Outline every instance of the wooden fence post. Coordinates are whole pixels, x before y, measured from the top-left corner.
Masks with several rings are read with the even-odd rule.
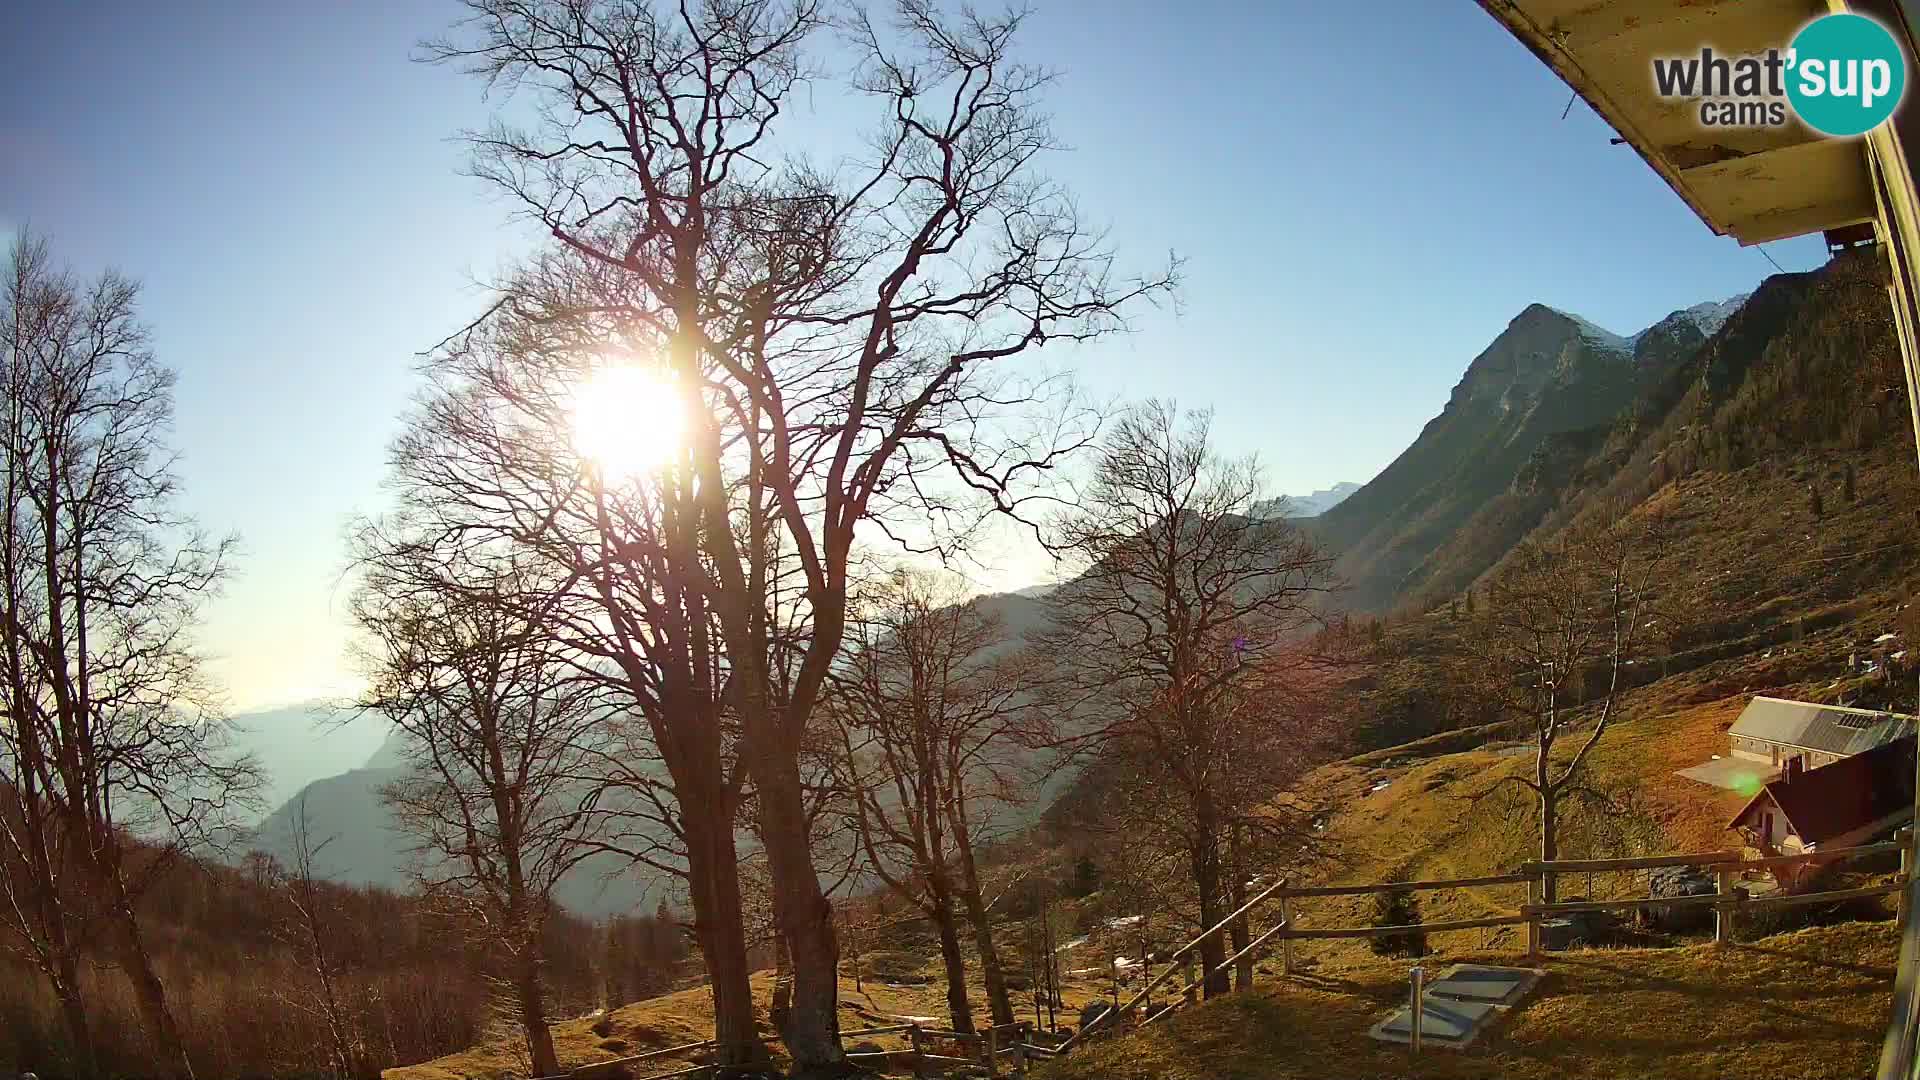
[[[1735,871],[1731,866],[1723,865],[1717,869],[1719,902],[1715,908],[1715,945],[1725,945],[1731,943],[1734,937],[1734,879]]]
[[[1024,1041],[1014,1047],[1013,1075],[1019,1080],[1024,1080],[1026,1073],[1026,1054]]]
[[[925,1061],[925,1054],[922,1044],[922,1033],[918,1023],[909,1028],[910,1036],[910,1042],[913,1058],[914,1077],[919,1078],[926,1076]]]
[[[983,1045],[985,1053],[985,1061],[989,1076],[998,1076],[997,1060],[998,1046],[998,1026],[989,1023],[986,1032]]]
[[[1283,892],[1279,898],[1279,910],[1282,923],[1287,925],[1287,930],[1282,931],[1282,947],[1283,975],[1290,975],[1294,973],[1294,963],[1290,903],[1287,894]]]

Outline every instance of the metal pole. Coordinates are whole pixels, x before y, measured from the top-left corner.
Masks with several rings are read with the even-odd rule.
[[[1418,1055],[1421,1049],[1423,1018],[1423,1006],[1424,972],[1422,967],[1416,966],[1410,970],[1411,993],[1409,1042],[1411,1054]]]
[[[1911,874],[1914,827],[1910,826],[1896,832],[1896,838],[1902,845],[1899,852],[1899,880],[1903,887],[1897,895],[1897,917],[1904,921],[1907,910],[1908,891],[1905,887]]]

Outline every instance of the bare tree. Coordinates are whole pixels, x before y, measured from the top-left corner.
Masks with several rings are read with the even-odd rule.
[[[145,943],[134,904],[151,871],[184,847],[220,844],[258,783],[257,768],[231,753],[230,731],[216,696],[203,680],[191,637],[201,602],[215,592],[226,573],[233,540],[211,541],[173,507],[177,487],[165,438],[173,416],[173,373],[156,360],[137,310],[138,285],[111,271],[86,284],[55,267],[44,242],[22,235],[13,245],[4,300],[0,300],[0,434],[5,454],[4,500],[0,502],[0,580],[4,641],[0,751],[16,813],[3,815],[8,856],[30,872],[8,883],[7,930],[52,982],[81,1055],[90,1047],[85,1007],[75,978],[82,940],[101,943],[127,975],[162,1073],[191,1076],[180,1032]]]
[[[1575,525],[1546,541],[1524,541],[1500,568],[1485,592],[1485,602],[1466,628],[1463,680],[1472,684],[1503,713],[1531,726],[1535,751],[1532,775],[1511,778],[1532,793],[1537,805],[1539,859],[1550,862],[1558,857],[1562,801],[1578,788],[1587,759],[1615,719],[1623,685],[1638,651],[1669,636],[1674,606],[1659,596],[1654,571],[1668,529],[1658,520],[1623,514]],[[1556,756],[1562,735],[1569,735],[1584,711],[1591,724],[1569,754]],[[1557,898],[1557,878],[1549,874],[1543,883],[1546,903]]]
[[[1278,787],[1262,779],[1258,763],[1281,751],[1275,715],[1256,716],[1255,705],[1297,704],[1304,695],[1276,697],[1311,674],[1313,656],[1299,645],[1322,621],[1316,603],[1333,585],[1328,560],[1291,524],[1251,513],[1260,493],[1258,467],[1250,460],[1222,460],[1211,448],[1207,413],[1183,415],[1170,403],[1148,402],[1128,410],[1105,440],[1091,485],[1076,509],[1059,520],[1054,542],[1088,565],[1082,576],[1050,595],[1051,625],[1034,637],[1083,697],[1076,707],[1099,718],[1081,733],[1115,760],[1124,796],[1115,805],[1139,809],[1129,818],[1130,836],[1154,836],[1185,862],[1199,927],[1213,926],[1224,916],[1246,873],[1234,856],[1235,839],[1259,823],[1251,811]],[[1200,947],[1201,960],[1211,972],[1227,957],[1217,934]],[[1227,974],[1217,972],[1204,986],[1208,997],[1227,990]]]
[[[401,824],[417,841],[415,874],[427,894],[466,916],[504,965],[503,983],[525,1037],[534,1074],[554,1075],[559,1068],[547,1019],[541,936],[560,880],[592,851],[599,820],[588,811],[582,790],[601,713],[594,683],[576,677],[570,665],[554,653],[542,620],[522,618],[526,598],[555,596],[554,583],[511,563],[442,565],[403,545],[362,551],[366,577],[353,602],[355,619],[368,638],[370,685],[362,706],[385,715],[410,741],[417,757],[414,769],[383,794]]]
[[[856,617],[854,640],[829,700],[840,744],[835,765],[868,869],[930,920],[939,937],[947,975],[949,1007],[956,1030],[973,1031],[958,923],[963,912],[971,928],[995,1025],[1015,1023],[981,887],[974,840],[1000,807],[1016,800],[1038,757],[1051,742],[1033,698],[1033,662],[1009,643],[1001,621],[930,574],[902,570],[881,585]]]
[[[840,1073],[834,924],[808,840],[800,749],[845,632],[849,562],[858,528],[885,529],[908,520],[963,525],[972,506],[1014,507],[1021,478],[1043,472],[1078,441],[1071,426],[1047,426],[1007,442],[993,418],[1039,391],[995,372],[998,362],[1057,340],[1083,340],[1122,328],[1120,310],[1169,288],[1172,270],[1135,280],[1115,277],[1101,237],[1083,227],[1069,197],[1037,174],[1034,161],[1055,144],[1038,102],[1050,76],[1014,59],[1019,17],[948,16],[922,0],[901,3],[890,29],[856,15],[845,29],[858,62],[851,85],[880,118],[867,158],[830,169],[764,163],[790,96],[813,72],[804,48],[826,22],[813,0],[732,0],[679,6],[563,0],[473,0],[462,32],[429,52],[539,96],[541,122],[529,131],[499,127],[475,138],[478,172],[517,198],[563,248],[616,286],[592,308],[617,329],[629,356],[657,357],[689,414],[683,506],[697,515],[699,551],[675,553],[688,580],[707,581],[727,665],[728,705],[738,718],[781,929],[793,956],[795,1000],[783,1033],[801,1075]],[[768,549],[799,562],[807,633],[789,674],[780,670],[763,589]],[[741,508],[772,531],[778,543],[758,545]]]
[[[598,683],[610,706],[599,739],[588,746],[598,790],[592,809],[601,822],[596,846],[685,883],[695,935],[713,992],[718,1063],[730,1068],[763,1065],[768,1059],[754,1023],[737,838],[747,803],[747,772],[738,752],[740,722],[729,704],[729,672],[711,597],[711,569],[700,553],[701,518],[693,497],[698,484],[685,457],[670,458],[644,478],[621,474],[577,450],[574,426],[581,400],[619,342],[611,327],[591,314],[611,286],[579,260],[562,257],[531,267],[513,286],[516,304],[426,363],[430,386],[391,452],[392,485],[401,507],[392,520],[369,526],[376,547],[419,546],[448,561],[505,549],[544,568],[554,593],[524,599],[522,618],[537,619],[578,676]],[[779,593],[776,573],[766,580],[768,603]]]
[[[317,1015],[327,1035],[326,1051],[333,1075],[348,1080],[357,1080],[377,1074],[346,995],[344,963],[337,954],[335,916],[321,876],[316,872],[316,860],[335,839],[330,836],[315,842],[311,830],[305,791],[297,797],[289,825],[289,866],[270,869],[273,886],[284,899],[290,915],[278,932],[313,977],[304,999],[286,993],[281,996],[289,1005]]]

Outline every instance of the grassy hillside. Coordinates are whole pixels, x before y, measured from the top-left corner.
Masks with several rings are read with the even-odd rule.
[[[1890,1007],[1896,936],[1887,924],[1853,924],[1812,929],[1725,948],[1703,945],[1680,949],[1584,951],[1554,956],[1545,963],[1546,978],[1525,1002],[1463,1051],[1431,1050],[1413,1059],[1404,1047],[1375,1043],[1364,1035],[1369,1026],[1406,998],[1407,961],[1361,961],[1336,973],[1279,981],[1181,1013],[1145,1031],[1089,1048],[1039,1070],[1041,1080],[1290,1080],[1393,1076],[1465,1078],[1588,1078],[1857,1077],[1871,1074]],[[1513,954],[1465,954],[1459,959],[1513,964]]]

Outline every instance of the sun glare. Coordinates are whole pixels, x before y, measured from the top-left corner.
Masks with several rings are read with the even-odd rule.
[[[672,387],[656,373],[642,368],[623,365],[598,369],[576,387],[572,415],[572,442],[575,452],[592,463],[607,479],[627,479],[642,475],[664,464],[681,444],[686,428]]]

